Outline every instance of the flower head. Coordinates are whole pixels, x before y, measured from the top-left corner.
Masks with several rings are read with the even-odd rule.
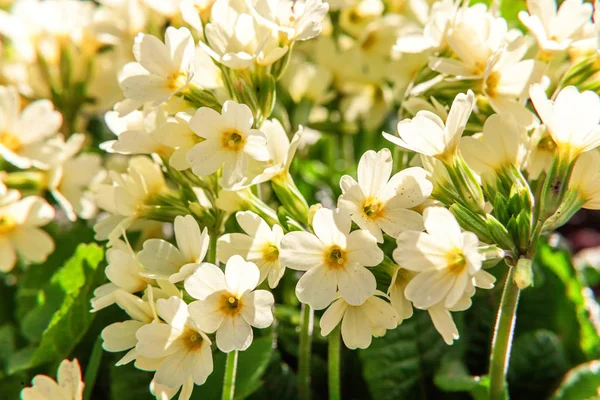
[[[190,295],[198,300],[189,304],[190,315],[200,329],[208,333],[216,332],[216,342],[219,349],[224,352],[247,349],[253,341],[252,327],[263,328],[270,326],[273,321],[272,307],[274,302],[273,294],[264,290],[254,290],[258,284],[260,273],[255,263],[247,262],[240,256],[235,255],[228,259],[225,269],[225,273],[215,265],[207,263],[202,264],[185,282],[185,289]]]
[[[281,263],[279,258],[280,250],[280,244],[284,234],[281,226],[275,224],[271,229],[264,220],[254,213],[250,211],[236,213],[236,219],[246,234],[237,233],[227,234],[220,237],[218,241],[217,256],[220,261],[226,263],[233,255],[240,255],[247,261],[255,263],[260,271],[260,275],[259,284],[268,278],[269,287],[275,288],[285,272],[285,268]]]
[[[30,263],[42,263],[54,249],[54,243],[52,237],[40,228],[50,222],[55,217],[55,210],[43,199],[36,196],[30,196],[23,199],[0,205],[0,271],[9,273],[14,267],[17,260],[17,255],[21,256],[24,260]]]
[[[582,154],[575,164],[569,182],[569,190],[574,190],[578,192],[580,199],[583,203],[582,208],[595,210],[600,209],[600,180],[597,178],[600,171],[600,154],[596,151],[592,151]]]
[[[21,400],[37,400],[41,399],[58,400],[82,400],[85,383],[82,381],[80,365],[77,359],[70,361],[65,359],[60,363],[56,381],[45,375],[36,375],[32,381],[32,386],[22,390],[21,395]]]
[[[498,174],[504,167],[513,166],[519,169],[523,165],[528,149],[528,138],[525,130],[514,121],[501,116],[497,114],[493,114],[485,121],[482,134],[468,137],[463,137],[460,144],[460,151],[468,165],[478,174]]]
[[[154,105],[167,101],[170,97],[186,88],[194,76],[195,71],[194,67],[195,49],[194,40],[188,28],[180,28],[168,27],[165,33],[165,44],[154,36],[141,33],[136,37],[133,52],[137,62],[126,64],[119,77],[119,83],[127,98],[143,102],[152,101]]]
[[[50,165],[56,162],[62,148],[46,143],[46,139],[56,134],[62,123],[62,115],[54,109],[52,102],[45,100],[38,100],[31,103],[21,111],[19,95],[15,88],[0,86],[0,156],[20,169],[34,167],[42,169],[48,169]]]
[[[531,101],[558,149],[559,155],[571,160],[575,159],[579,154],[593,149],[600,145],[600,96],[590,91],[579,92],[577,88],[569,86],[561,90],[554,101],[548,99],[544,90],[540,84],[534,84],[530,89]]]
[[[49,144],[61,148],[61,157],[48,173],[48,188],[58,203],[65,211],[70,220],[76,220],[78,216],[85,219],[93,217],[97,210],[92,191],[106,176],[105,171],[102,167],[102,158],[99,154],[84,153],[77,155],[81,148],[86,136],[82,134],[73,134],[66,142],[61,134],[50,140]]]
[[[221,114],[209,108],[203,107],[197,110],[195,114],[189,121],[190,128],[204,140],[193,147],[187,154],[187,160],[191,164],[193,172],[200,177],[214,173],[223,165],[222,178],[222,183],[225,188],[230,187],[242,180],[246,171],[249,159],[260,161],[267,161],[269,156],[266,146],[266,139],[263,133],[252,128],[254,120],[250,108],[244,104],[239,104],[233,101],[225,101]]]
[[[99,185],[96,195],[96,201],[99,207],[109,212],[113,215],[100,221],[94,226],[97,240],[105,240],[110,237],[114,239],[122,234],[123,230],[127,228],[138,219],[143,217],[146,211],[145,206],[151,203],[156,197],[167,190],[166,182],[159,165],[152,162],[150,158],[143,156],[138,156],[131,159],[126,174],[119,174],[114,171],[110,173],[112,184],[105,184]]]
[[[478,251],[479,241],[476,235],[470,232],[462,232],[456,220],[450,211],[441,207],[428,207],[424,213],[424,221],[426,232],[407,231],[400,234],[397,241],[398,246],[393,253],[394,260],[407,269],[419,273],[408,284],[405,290],[406,298],[412,302],[416,308],[427,309],[439,303],[446,308],[452,308],[460,301],[466,291],[474,292],[474,286],[489,288],[493,286],[494,277],[481,269],[482,260]]]
[[[144,275],[156,279],[166,279],[173,283],[181,282],[195,271],[203,260],[208,250],[209,240],[208,233],[206,228],[201,232],[197,222],[191,214],[184,216],[177,216],[174,221],[174,230],[177,247],[166,241],[161,239],[150,239],[144,242],[143,246],[143,250],[138,253],[139,262],[143,265],[145,270]]]
[[[189,306],[182,300],[175,296],[169,298],[157,300],[157,310],[160,317],[165,323],[160,322],[147,324],[137,330],[136,335],[138,341],[136,345],[137,352],[143,356],[157,361],[156,373],[154,379],[156,383],[172,388],[178,388],[186,383],[191,378],[195,384],[200,385],[204,383],[213,370],[213,364],[211,346],[211,342],[207,335],[194,323],[188,312]]]
[[[445,160],[453,156],[456,151],[461,137],[474,106],[475,100],[473,92],[469,90],[466,94],[458,94],[454,100],[445,124],[437,115],[429,111],[420,111],[413,119],[405,119],[399,122],[397,128],[399,137],[384,133],[384,138],[399,146],[429,156]]]
[[[106,255],[106,259],[108,264],[105,270],[105,274],[110,282],[99,286],[94,292],[95,297],[91,300],[92,312],[98,311],[117,302],[116,291],[124,291],[128,293],[135,293],[144,290],[152,280],[142,275],[144,271],[136,255],[129,245],[121,240],[111,242],[112,247],[107,250]]]
[[[399,172],[390,178],[392,170],[392,163],[391,152],[385,148],[377,152],[371,150],[366,152],[360,159],[358,167],[358,182],[348,175],[343,176],[339,183],[343,193],[338,200],[338,207],[349,213],[356,224],[362,229],[368,230],[379,242],[383,242],[382,231],[393,237],[397,236],[403,230],[423,230],[422,216],[416,212],[409,209],[419,205],[428,198],[434,186],[427,179],[425,170],[418,167],[410,168]]]
[[[271,65],[285,55],[288,50],[288,46],[279,44],[279,32],[258,21],[253,15],[246,2],[237,0],[216,0],[212,7],[210,22],[205,27],[205,36],[210,46],[200,42],[200,44],[207,53],[221,64],[233,69],[242,69],[251,67],[254,63],[264,66]]]
[[[551,53],[566,50],[573,42],[583,38],[586,25],[590,24],[590,19],[592,15],[593,9],[592,5],[581,0],[567,0],[563,2],[557,10],[556,0],[527,0],[527,4],[529,12],[522,11],[517,15],[521,21],[536,38],[540,50]]]
[[[383,293],[379,292],[367,298],[361,305],[357,306],[350,305],[341,297],[333,302],[325,312],[321,318],[320,322],[321,334],[324,336],[328,335],[341,321],[341,333],[344,343],[349,349],[366,348],[370,345],[373,336],[379,337],[384,335],[386,330],[396,328],[399,321],[399,316],[395,309],[381,297],[386,297]]]
[[[383,259],[383,252],[377,245],[375,237],[365,230],[357,230],[350,232],[352,220],[347,213],[339,209],[333,210],[322,208],[315,213],[312,224],[315,234],[304,232],[293,232],[286,234],[282,240],[280,258],[283,265],[296,270],[306,271],[297,284],[296,293],[298,299],[316,309],[322,309],[328,306],[334,299],[338,290],[345,301],[352,305],[360,305],[376,291],[375,276],[364,266],[377,266]]]

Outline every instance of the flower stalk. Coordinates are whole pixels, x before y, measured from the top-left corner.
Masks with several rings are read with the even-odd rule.
[[[313,328],[314,310],[308,305],[302,304],[299,347],[298,387],[299,399],[304,400],[310,400],[311,396],[311,358],[312,338]]]
[[[236,374],[238,355],[238,351],[234,350],[227,354],[225,375],[223,387],[222,400],[234,400]]]
[[[503,398],[506,388],[506,374],[508,366],[516,317],[516,313],[520,292],[520,290],[514,280],[514,276],[516,272],[516,267],[511,267],[507,275],[495,327],[490,362],[490,399],[495,400]]]
[[[340,330],[340,324],[331,332],[328,338],[328,376],[329,398],[331,400],[341,400],[340,379],[340,355],[341,351]]]

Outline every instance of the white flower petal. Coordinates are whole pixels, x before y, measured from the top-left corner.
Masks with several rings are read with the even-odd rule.
[[[287,267],[295,270],[306,271],[312,268],[323,264],[324,258],[324,251],[325,247],[319,239],[313,235],[307,232],[296,232],[287,233],[283,238],[281,242],[280,262]]]
[[[375,293],[376,289],[376,281],[374,276],[369,270],[362,266],[357,264],[349,264],[344,269],[336,270],[335,271],[340,294],[348,304],[355,306],[363,304],[367,298]]]
[[[348,306],[344,300],[340,298],[331,304],[327,309],[322,316],[320,320],[321,335],[326,336],[330,334],[333,330],[341,321]]]
[[[262,329],[271,325],[273,321],[273,316],[272,309],[274,302],[274,298],[272,294],[265,290],[257,290],[243,296],[240,301],[243,302],[243,307],[241,313],[244,319],[252,326]]]
[[[391,152],[386,147],[378,152],[371,150],[364,153],[359,161],[357,174],[358,178],[358,182],[363,192],[367,197],[371,196],[375,197],[378,193],[385,185],[391,176],[392,168],[392,159]]]
[[[202,300],[213,293],[218,291],[225,290],[227,286],[225,280],[225,276],[222,270],[213,264],[207,263],[202,263],[200,267],[190,276],[185,280],[184,285],[186,291],[193,297],[197,299]]]
[[[253,262],[246,262],[240,255],[233,255],[227,262],[225,269],[225,279],[229,290],[240,296],[254,289],[258,285],[260,274],[258,267]]]
[[[217,331],[216,338],[217,347],[222,351],[227,353],[234,350],[238,350],[242,351],[247,349],[251,345],[253,338],[253,332],[251,327],[240,314],[234,317],[226,317],[221,326]]]
[[[350,349],[354,349],[359,348],[363,349],[368,347],[371,343],[372,339],[372,326],[369,320],[361,309],[360,307],[348,307],[342,321],[341,334],[345,345]]]
[[[337,281],[336,273],[323,266],[317,266],[307,271],[299,280],[296,287],[296,294],[299,300],[303,303],[308,304],[313,308],[317,310],[326,308],[332,302],[336,295]]]
[[[348,261],[351,263],[357,263],[361,265],[371,267],[380,264],[384,258],[384,252],[378,247],[376,238],[367,231],[363,230],[354,230],[348,237],[346,250],[348,254]]]
[[[224,292],[218,292],[210,295],[203,300],[191,302],[188,306],[188,311],[191,317],[199,329],[208,333],[213,333],[221,326],[225,318],[225,314],[221,311]]]

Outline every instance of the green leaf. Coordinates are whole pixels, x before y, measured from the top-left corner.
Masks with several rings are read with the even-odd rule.
[[[45,283],[49,281],[54,272],[64,264],[74,253],[78,244],[83,243],[91,242],[94,236],[93,229],[87,226],[83,223],[79,222],[71,229],[66,231],[55,225],[50,226],[54,232],[51,232],[55,242],[55,250],[43,264],[30,266],[20,278],[16,296],[16,313],[17,319],[21,320],[27,313],[38,305],[39,294],[39,290]]]
[[[540,243],[534,262],[534,287],[526,289],[522,293],[517,315],[516,336],[529,331],[541,329],[549,329],[560,337],[565,348],[568,361],[571,366],[593,359],[600,358],[600,335],[590,319],[590,315],[593,311],[592,299],[586,298],[585,293],[586,288],[579,282],[567,252],[551,248],[546,244]]]
[[[5,367],[11,356],[15,353],[16,349],[17,328],[11,324],[5,324],[0,327],[0,366],[3,368],[0,371],[0,378],[4,376],[4,372],[2,371]]]
[[[363,376],[369,388],[372,398],[380,400],[406,398],[419,398],[421,384],[430,378],[442,355],[446,352],[448,347],[434,327],[427,313],[416,309],[415,314],[410,319],[406,320],[394,330],[388,331],[384,337],[374,338],[370,348],[358,351],[363,367]]]
[[[39,323],[45,325],[45,313],[50,313],[51,317],[48,324],[44,327],[39,345],[34,348],[27,348],[16,353],[10,361],[9,366],[9,373],[34,367],[49,362],[65,358],[83,337],[94,317],[90,310],[89,302],[95,289],[105,278],[103,269],[99,267],[104,255],[102,248],[95,244],[86,245],[80,244],[75,253],[57,272],[53,274],[49,282],[44,285],[41,298],[46,300],[29,312],[43,321]],[[41,328],[33,321],[33,317],[29,317],[32,321],[28,327],[29,333]],[[58,305],[57,309],[51,310],[48,305]]]
[[[155,398],[150,392],[149,386],[154,373],[136,369],[132,363],[121,366],[112,365],[109,371],[110,381],[110,400],[121,400],[125,399],[148,400]]]
[[[100,366],[102,358],[103,353],[102,344],[102,339],[100,334],[95,341],[91,356],[89,361],[85,369],[84,384],[85,382],[84,396],[84,400],[87,400],[91,399],[92,394]]]
[[[243,399],[249,396],[261,387],[263,383],[261,379],[267,368],[274,352],[271,337],[262,337],[254,340],[252,344],[247,350],[239,352],[235,388],[235,399]],[[203,385],[195,387],[192,397],[192,399],[213,400],[219,400],[221,397],[225,368],[226,354],[219,351],[214,351],[213,356],[214,371]]]
[[[264,375],[262,387],[250,396],[251,399],[260,400],[268,398],[277,399],[293,399],[297,398],[297,378],[294,372],[287,363],[285,363],[281,358],[280,351],[274,351],[274,353],[270,363]]]
[[[512,348],[508,374],[508,381],[511,392],[527,397],[546,398],[549,392],[568,369],[568,364],[563,346],[558,336],[549,330],[537,330],[522,335],[515,340]]]
[[[449,357],[446,355],[443,359],[440,367],[434,377],[434,384],[440,389],[446,392],[470,392],[475,400],[487,400],[489,397],[489,377],[485,376],[471,376],[462,361],[454,356]]]
[[[600,387],[600,360],[596,360],[578,366],[570,370],[563,380],[559,387],[553,395],[552,400],[569,400],[596,399],[600,398],[598,390]]]

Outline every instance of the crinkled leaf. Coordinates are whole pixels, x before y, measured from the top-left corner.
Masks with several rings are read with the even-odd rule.
[[[593,399],[597,399],[599,394],[598,389],[600,386],[600,361],[597,360],[582,364],[570,370],[563,380],[559,387],[553,395],[552,400],[570,400]]]
[[[516,337],[523,333],[540,329],[548,329],[558,335],[565,348],[568,362],[573,365],[600,357],[600,335],[592,319],[598,320],[595,301],[588,295],[589,289],[583,286],[578,279],[567,252],[551,248],[546,244],[540,243],[534,263],[534,287],[526,289],[522,292],[517,315]]]
[[[517,393],[521,396],[527,396],[545,398],[567,370],[568,366],[564,348],[558,336],[553,332],[546,330],[536,330],[522,335],[515,339],[512,349],[508,373],[508,382],[511,393]]]
[[[46,295],[47,302],[51,304],[58,304],[58,308],[50,311],[46,306],[46,301],[30,312],[42,316],[47,312],[51,312],[51,319],[43,331],[40,343],[34,347],[24,349],[15,354],[11,359],[9,365],[9,373],[30,368],[49,362],[65,358],[83,337],[94,317],[90,310],[89,302],[95,289],[105,278],[103,269],[99,267],[104,255],[102,248],[95,244],[86,245],[82,243],[75,253],[52,277],[42,290]]]
[[[45,283],[49,281],[55,271],[63,265],[74,253],[79,243],[83,243],[92,242],[94,234],[93,229],[81,222],[79,222],[71,229],[65,232],[54,225],[50,225],[55,243],[55,250],[43,264],[30,266],[20,278],[18,285],[16,296],[16,304],[15,313],[18,320],[26,319],[30,310],[38,306],[40,299],[39,290]],[[32,333],[39,338],[39,333]],[[23,332],[26,337],[29,337],[28,333]]]
[[[358,351],[363,367],[363,376],[368,386],[372,397],[380,400],[406,398],[419,398],[420,385],[430,379],[439,361],[448,348],[434,327],[426,312],[416,310],[414,316],[406,320],[394,330],[388,331],[384,337],[374,338],[370,348]]]

